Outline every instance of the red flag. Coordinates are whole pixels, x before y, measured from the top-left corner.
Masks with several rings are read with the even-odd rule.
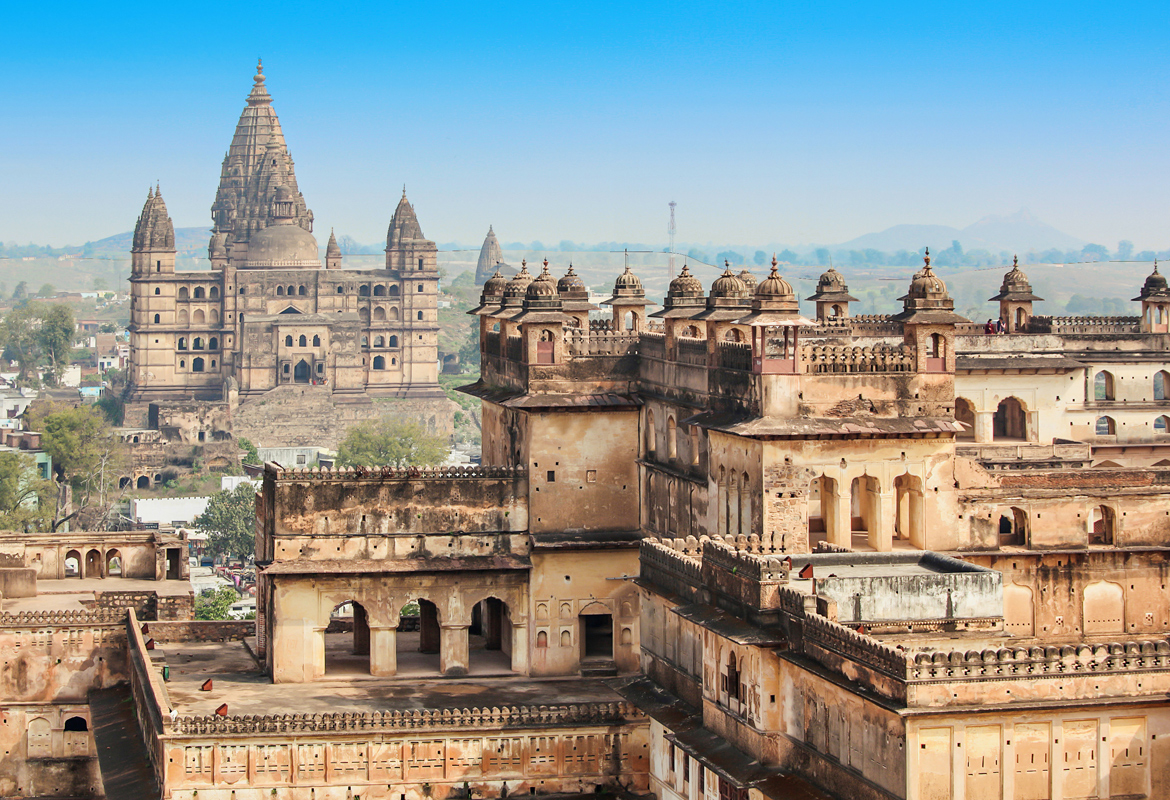
[[[213,684],[212,679],[208,678],[200,687],[201,691],[211,691]]]
[[[802,580],[809,580],[813,578],[813,566],[810,562],[802,568],[798,574],[798,578]]]
[[[215,710],[216,715],[227,717],[227,713],[228,707],[226,703],[224,703]]]
[[[145,642],[145,650],[155,650],[155,642],[152,637]]]

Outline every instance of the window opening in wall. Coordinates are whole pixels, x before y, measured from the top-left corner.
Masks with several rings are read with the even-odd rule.
[[[1111,417],[1103,416],[1097,419],[1094,427],[1095,433],[1097,436],[1116,435],[1116,427],[1115,422]]]
[[[1168,423],[1170,423],[1170,419],[1166,416],[1159,416],[1154,421],[1153,425],[1155,433],[1167,433],[1168,429]]]
[[[1093,545],[1110,545],[1114,543],[1115,525],[1115,515],[1113,509],[1108,506],[1102,505],[1093,509],[1090,519],[1091,528],[1088,542]]]
[[[1003,439],[1027,440],[1027,434],[1026,411],[1022,402],[1014,397],[1008,397],[999,403],[993,418],[993,438],[998,440]]]
[[[302,358],[296,365],[294,369],[294,382],[299,383],[308,383],[310,378],[310,368],[308,362]]]
[[[1153,396],[1155,401],[1162,401],[1170,399],[1170,373],[1163,370],[1158,372],[1154,377],[1153,382]]]
[[[1098,401],[1110,401],[1115,400],[1115,388],[1113,375],[1107,371],[1099,371],[1094,378],[1094,399]]]
[[[973,441],[975,437],[975,413],[973,404],[965,398],[958,397],[955,401],[955,409],[954,414],[956,422],[963,428],[956,436],[957,439],[967,441]]]

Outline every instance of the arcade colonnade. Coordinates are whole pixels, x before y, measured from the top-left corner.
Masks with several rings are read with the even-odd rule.
[[[415,601],[420,605],[420,642],[424,652],[439,650],[439,673],[448,676],[467,675],[470,668],[470,631],[475,607],[485,600],[486,616],[481,622],[490,639],[510,643],[511,672],[528,674],[527,571],[515,570],[478,573],[412,573],[400,575],[373,574],[319,577],[275,577],[272,599],[277,622],[271,636],[273,681],[277,683],[314,681],[325,676],[325,634],[335,608],[350,602],[354,604],[355,650],[368,652],[370,675],[389,678],[398,674],[399,631],[402,606]]]

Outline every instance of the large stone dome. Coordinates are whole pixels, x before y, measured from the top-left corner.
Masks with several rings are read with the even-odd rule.
[[[557,287],[549,271],[547,258],[543,263],[543,270],[535,279],[528,284],[526,291],[526,299],[530,301],[556,299],[558,295]]]
[[[320,261],[317,241],[312,234],[290,220],[282,220],[253,234],[248,243],[248,253],[246,265],[250,267],[268,266],[279,267],[320,267]]]
[[[729,262],[725,261],[725,271],[713,282],[710,293],[712,298],[739,298],[748,297],[747,288],[743,281],[731,272]]]
[[[690,273],[688,265],[684,264],[679,275],[670,282],[668,292],[668,296],[673,297],[691,297],[703,295],[703,287],[701,281],[696,277]]]

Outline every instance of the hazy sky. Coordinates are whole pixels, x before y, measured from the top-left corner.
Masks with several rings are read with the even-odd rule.
[[[1072,235],[1110,245],[1125,237],[1142,249],[1170,247],[1169,3],[830,3],[440,3],[404,3],[5,3],[5,38],[0,50],[0,240],[63,245],[131,229],[150,183],[159,180],[176,226],[207,225],[222,160],[260,56],[316,226],[370,242],[381,239],[404,182],[428,238],[479,243],[491,222],[503,241],[665,241],[668,200],[678,201],[679,241],[753,244],[835,242],[900,223],[966,224],[1023,208]]]

